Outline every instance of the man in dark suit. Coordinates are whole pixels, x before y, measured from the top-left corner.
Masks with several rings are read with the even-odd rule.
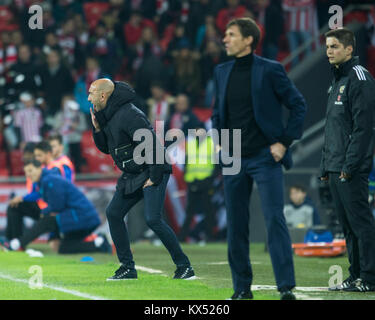
[[[239,158],[241,165],[239,173],[224,175],[224,191],[227,210],[228,230],[228,256],[234,288],[232,299],[252,299],[251,285],[253,276],[249,256],[249,201],[254,179],[257,184],[267,227],[268,244],[277,285],[282,299],[296,299],[291,290],[295,287],[294,270],[290,238],[283,213],[283,176],[281,163],[288,170],[292,165],[291,155],[288,149],[293,140],[301,137],[306,107],[304,99],[287,76],[284,69],[278,62],[265,59],[253,54],[260,37],[260,30],[251,18],[238,18],[229,23],[223,40],[227,54],[235,59],[217,66],[214,72],[214,77],[216,88],[216,98],[212,118],[213,128],[218,130],[230,129],[229,144],[223,138],[218,148],[224,161],[224,155],[236,151],[236,146],[231,141],[231,133],[235,129],[241,129],[241,138],[240,155],[233,154],[234,158]],[[283,126],[282,104],[291,111],[286,126]]]

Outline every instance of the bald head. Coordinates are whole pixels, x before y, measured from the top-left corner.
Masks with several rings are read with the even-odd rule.
[[[90,85],[89,92],[88,101],[90,101],[94,106],[95,111],[98,111],[104,109],[106,105],[108,99],[114,90],[114,84],[110,79],[104,78],[102,78],[95,81]]]
[[[95,86],[98,91],[111,94],[113,92],[114,88],[114,84],[110,79],[104,78],[102,78],[95,81],[90,85]]]

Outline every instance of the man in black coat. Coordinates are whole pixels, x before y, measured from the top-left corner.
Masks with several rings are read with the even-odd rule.
[[[122,82],[113,82],[108,79],[100,79],[93,82],[90,86],[88,100],[93,104],[94,108],[90,109],[92,120],[94,141],[99,150],[106,154],[110,154],[118,167],[123,171],[123,175],[119,178],[114,196],[106,210],[107,217],[111,234],[121,266],[109,280],[137,279],[137,274],[130,247],[127,228],[124,219],[128,211],[143,197],[145,201],[145,217],[147,225],[157,234],[168,251],[177,267],[174,279],[190,279],[194,277],[194,271],[187,256],[183,252],[173,231],[162,219],[162,214],[166,187],[172,168],[165,160],[165,149],[161,146],[151,125],[144,113],[133,104],[135,97],[135,92],[130,86]],[[138,151],[144,142],[135,138],[141,129],[145,136],[152,137],[152,145],[146,143],[145,154],[141,155]],[[157,149],[162,150],[163,160],[157,159]],[[139,160],[143,155],[145,160],[143,164]]]
[[[375,80],[367,70],[359,64],[359,58],[353,55],[355,48],[355,37],[353,32],[346,28],[342,28],[328,31],[325,35],[326,39],[326,53],[332,68],[334,78],[328,91],[328,95],[324,142],[320,169],[321,173],[321,180],[328,183],[332,196],[335,209],[345,237],[349,262],[349,277],[340,284],[329,289],[333,291],[370,292],[375,291],[375,222],[368,203],[368,178],[372,168],[375,136],[373,130],[374,125],[375,85]]]

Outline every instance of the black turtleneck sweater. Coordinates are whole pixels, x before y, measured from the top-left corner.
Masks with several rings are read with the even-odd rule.
[[[254,115],[251,91],[252,84],[251,81],[251,71],[253,59],[253,55],[250,54],[243,57],[236,58],[236,60],[229,78],[226,95],[227,128],[231,129],[229,150],[232,152],[232,129],[241,129],[241,156],[244,157],[252,156],[258,152],[261,149],[269,145],[268,141],[257,124]]]

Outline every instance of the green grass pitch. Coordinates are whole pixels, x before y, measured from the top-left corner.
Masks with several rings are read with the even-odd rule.
[[[191,261],[198,279],[189,281],[172,279],[175,268],[165,248],[152,245],[148,243],[134,243],[132,247],[136,264],[138,268],[138,280],[119,281],[115,282],[106,280],[119,266],[116,255],[96,254],[89,255],[95,260],[91,262],[80,262],[81,258],[88,254],[64,255],[57,255],[50,250],[47,245],[33,244],[29,247],[43,252],[44,258],[32,258],[23,252],[0,252],[0,300],[72,300],[89,299],[128,300],[224,300],[232,295],[233,291],[229,266],[227,262],[226,243],[209,244],[203,247],[196,245],[183,245],[183,249]],[[328,272],[332,266],[342,267],[344,279],[348,273],[348,266],[347,257],[329,258],[307,258],[294,256],[297,287],[295,291],[298,299],[349,300],[356,300],[375,299],[375,293],[359,293],[329,292],[326,289],[333,274]],[[275,282],[268,252],[265,252],[263,244],[251,244],[250,254],[254,276],[253,285],[254,300],[270,300],[279,299],[279,293],[270,286],[275,286]],[[42,284],[42,288],[35,288],[37,274]],[[35,269],[41,271],[36,274]]]

